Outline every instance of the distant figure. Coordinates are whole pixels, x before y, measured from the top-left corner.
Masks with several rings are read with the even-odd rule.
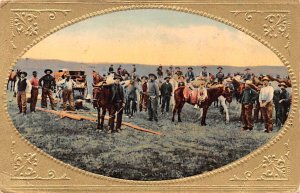
[[[114,65],[112,63],[109,68],[109,73],[113,73],[114,71]]]
[[[132,66],[132,70],[131,74],[134,75],[136,74],[136,65],[134,63]]]
[[[265,131],[263,131],[268,133],[272,131],[273,127],[272,116],[273,106],[273,102],[272,102],[274,94],[274,90],[272,86],[269,85],[269,83],[270,79],[268,77],[264,77],[262,80],[263,82],[263,86],[261,89],[259,97],[260,106],[262,111],[264,121],[265,125]]]
[[[157,69],[157,75],[159,79],[162,78],[163,78],[163,69],[161,63]]]
[[[279,120],[281,124],[281,127],[284,124],[287,118],[290,105],[290,95],[287,90],[286,91],[287,85],[283,82],[278,85],[280,88],[279,103],[278,110]]]
[[[54,72],[50,69],[47,69],[44,71],[46,75],[45,75],[39,80],[39,84],[42,88],[42,92],[41,107],[43,108],[47,108],[47,97],[49,97],[50,102],[52,110],[55,110],[55,105],[56,107],[52,93],[52,91],[56,92],[56,83],[54,78],[51,74]]]
[[[134,112],[138,111],[136,110],[137,102],[137,87],[135,86],[135,82],[134,80],[130,80],[130,84],[126,87],[126,103],[125,107],[126,109],[126,113],[129,118],[133,117],[134,113]]]
[[[33,114],[36,110],[36,105],[38,97],[39,81],[39,79],[37,77],[37,72],[35,71],[34,70],[32,74],[33,76],[30,81],[32,87],[31,92],[31,97],[30,110]]]
[[[222,84],[225,76],[223,72],[221,71],[223,71],[223,67],[220,66],[217,68],[219,71],[216,75],[217,80],[218,84]]]
[[[244,81],[249,80],[251,80],[252,76],[250,71],[251,69],[250,68],[246,68],[245,70],[245,74],[243,76]]]
[[[188,67],[188,71],[186,72],[185,77],[188,83],[194,80],[195,80],[195,75],[193,71],[193,68],[192,67]]]
[[[254,125],[253,124],[252,112],[253,110],[253,105],[258,97],[258,93],[253,89],[250,87],[251,81],[249,80],[248,79],[245,83],[245,88],[242,92],[241,97],[242,110],[241,114],[242,116],[242,120],[244,125],[242,128],[242,130],[252,130]]]
[[[148,105],[148,100],[149,96],[147,94],[147,87],[148,77],[146,76],[142,76],[141,79],[141,89],[140,98],[139,111],[142,111],[143,109],[146,111],[147,111]]]
[[[15,86],[15,91],[17,94],[17,102],[19,109],[19,114],[23,113],[23,115],[26,115],[27,104],[26,93],[31,91],[31,86],[30,82],[26,79],[27,75],[27,73],[25,72],[20,72],[20,79],[17,80]]]
[[[122,65],[119,65],[118,69],[117,70],[117,74],[121,75],[123,68],[122,70]]]
[[[156,76],[155,74],[150,73],[149,75],[149,79],[150,79],[147,86],[147,93],[149,97],[148,102],[148,111],[149,121],[153,121],[153,117],[155,121],[158,121],[157,110],[158,105],[159,89],[158,85],[156,82],[157,77]]]
[[[164,78],[165,80],[166,81],[162,84],[161,89],[162,102],[161,111],[163,115],[164,111],[164,110],[168,113],[169,111],[170,101],[172,94],[173,89],[171,84],[170,82],[170,78],[169,76]]]

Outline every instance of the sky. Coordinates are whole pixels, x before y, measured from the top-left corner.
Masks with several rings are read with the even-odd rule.
[[[22,58],[49,59],[54,59],[87,63],[130,63],[156,65],[158,64],[167,65],[191,66],[202,65],[246,66],[266,66],[270,65],[275,66],[283,65],[279,59],[273,52],[257,41],[244,33],[222,23],[201,16],[168,10],[144,9],[142,10],[131,10],[116,12],[91,18],[78,23],[61,30],[46,38],[36,45],[25,54]]]

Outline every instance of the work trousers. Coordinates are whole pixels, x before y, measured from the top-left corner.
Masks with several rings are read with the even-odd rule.
[[[32,112],[36,111],[35,110],[38,97],[38,88],[32,88],[31,91],[31,96],[30,111]]]
[[[63,110],[67,110],[67,102],[69,102],[69,107],[70,105],[71,110],[75,110],[74,105],[74,101],[73,92],[74,91],[65,89],[62,91],[63,103]]]
[[[166,112],[169,112],[169,109],[171,96],[162,96],[162,100],[161,113],[162,111],[163,113],[165,108]]]
[[[157,113],[158,101],[157,97],[155,97],[149,96],[148,105],[148,116],[151,121],[154,117],[154,120],[158,120]]]
[[[244,126],[245,129],[252,129],[253,127],[253,121],[252,116],[253,104],[242,104],[242,119]]]
[[[49,97],[50,102],[52,110],[55,106],[55,104],[54,99],[52,94],[52,90],[47,88],[42,88],[42,95],[41,104],[42,108],[46,108],[47,106],[47,97]]]
[[[123,110],[123,103],[121,102],[113,102],[113,105],[111,109],[110,108],[109,116],[110,114],[109,121],[109,127],[111,131],[116,131],[121,129],[122,120]],[[117,117],[116,128],[114,127],[115,119],[116,115]]]
[[[268,102],[265,107],[261,107],[262,112],[265,125],[265,129],[269,132],[272,131],[273,127],[272,116],[273,108],[273,104],[272,102]]]
[[[20,114],[21,112],[26,113],[27,106],[26,93],[25,91],[18,91],[17,94],[17,102]]]

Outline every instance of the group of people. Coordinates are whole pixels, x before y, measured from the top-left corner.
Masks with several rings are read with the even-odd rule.
[[[51,69],[47,69],[44,71],[45,75],[40,78],[37,77],[38,73],[35,71],[32,72],[32,77],[29,81],[27,78],[27,72],[20,72],[20,76],[16,82],[15,87],[15,91],[20,114],[26,115],[27,109],[27,100],[30,104],[30,112],[34,113],[36,110],[36,106],[38,98],[39,92],[40,87],[42,91],[41,96],[41,108],[47,108],[47,98],[49,98],[51,109],[55,111],[56,103],[52,93],[56,93],[57,86],[62,89],[63,107],[64,110],[67,110],[67,102],[69,102],[70,110],[75,110],[74,105],[73,91],[73,87],[76,83],[70,78],[70,74],[66,73],[60,81],[56,82],[54,77],[52,75],[53,71]],[[30,93],[30,97],[27,98],[26,93]]]
[[[178,87],[185,86],[189,86],[195,89],[191,83],[198,79],[204,80],[208,83],[213,79],[216,84],[224,84],[225,79],[234,77],[239,77],[245,85],[238,102],[240,102],[242,107],[241,112],[241,116],[243,124],[242,130],[252,130],[255,122],[259,122],[259,114],[261,114],[260,120],[265,122],[265,132],[271,132],[273,128],[273,107],[275,107],[276,113],[276,122],[282,124],[286,121],[291,101],[289,93],[286,89],[287,85],[284,83],[279,83],[280,90],[275,90],[270,84],[270,79],[265,75],[255,89],[250,85],[253,85],[251,80],[253,75],[247,67],[244,73],[238,73],[225,75],[221,66],[217,67],[218,72],[215,75],[208,72],[206,66],[202,66],[200,74],[196,76],[192,67],[188,67],[185,75],[180,68],[171,66],[166,69],[166,77],[164,74],[162,65],[158,66],[156,74],[151,73],[146,76],[139,77],[136,73],[136,66],[132,64],[132,69],[130,73],[120,65],[115,73],[113,64],[108,69],[107,75],[114,74],[114,80],[116,85],[113,90],[114,101],[121,106],[115,109],[124,109],[125,113],[129,118],[133,118],[137,111],[148,111],[148,121],[158,121],[159,102],[161,103],[160,110],[161,114],[170,112],[170,102],[175,88],[169,81],[175,77]],[[55,111],[56,103],[52,94],[56,92],[56,88],[62,88],[63,109],[67,111],[67,103],[69,103],[70,110],[75,110],[74,105],[73,87],[76,83],[71,79],[69,74],[65,73],[62,78],[57,82],[52,75],[53,71],[50,69],[45,69],[45,75],[40,78],[37,77],[38,73],[34,71],[30,80],[27,80],[27,72],[21,72],[20,76],[15,85],[15,90],[17,94],[17,100],[20,113],[26,114],[27,102],[26,93],[31,92],[30,103],[30,111],[35,112],[36,105],[40,87],[42,91],[41,102],[41,108],[47,108],[47,98],[49,98],[51,108]],[[198,92],[198,99],[204,100],[207,95],[207,86],[199,85]],[[124,85],[121,81],[126,81],[130,83]]]

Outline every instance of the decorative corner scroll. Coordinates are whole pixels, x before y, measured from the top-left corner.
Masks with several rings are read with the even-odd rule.
[[[273,154],[274,155],[270,155],[264,156],[264,157],[260,164],[252,170],[244,172],[244,176],[240,177],[236,175],[229,179],[231,181],[287,181],[288,179],[288,174],[290,165],[289,160],[289,155],[290,151],[289,146],[289,141],[287,141],[284,145],[286,149],[286,151],[283,155],[277,156]]]
[[[11,9],[12,16],[10,21],[11,31],[12,32],[10,40],[11,44],[15,50],[17,47],[13,40],[16,36],[22,36],[22,35],[28,38],[30,37],[37,36],[38,34],[39,29],[38,24],[38,17],[43,13],[48,13],[48,18],[51,22],[51,20],[55,20],[58,13],[63,15],[66,16],[72,10],[51,9]]]
[[[13,174],[9,175],[11,176],[11,180],[70,180],[70,178],[64,172],[62,175],[58,176],[55,170],[52,169],[48,170],[48,174],[45,176],[41,176],[37,173],[36,168],[38,165],[37,153],[27,153],[21,154],[16,152],[15,150],[15,146],[16,142],[12,139],[11,151],[12,159],[12,163]]]
[[[264,10],[266,11],[258,10],[236,10],[234,11],[229,11],[236,16],[237,16],[241,14],[244,14],[244,18],[247,22],[251,22],[256,14],[264,15],[264,19],[265,21],[263,25],[263,32],[265,37],[272,38],[276,39],[276,38],[280,37],[285,39],[286,43],[284,47],[289,52],[290,39],[289,36],[289,27],[288,16],[291,12],[287,10]]]

